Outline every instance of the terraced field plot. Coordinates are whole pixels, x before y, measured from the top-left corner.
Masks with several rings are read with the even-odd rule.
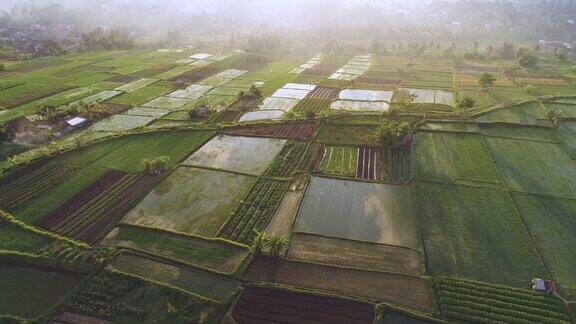
[[[372,305],[318,296],[301,294],[291,292],[254,287],[248,287],[242,294],[232,313],[232,317],[238,324],[263,322],[302,323],[317,321],[332,323],[342,322],[354,324],[364,323],[368,324],[373,322],[374,312]]]
[[[248,254],[248,250],[240,247],[215,240],[210,240],[193,236],[177,234],[152,228],[135,226],[121,225],[113,230],[101,243],[105,245],[144,251],[170,258],[205,268],[227,273],[231,273],[235,271]]]
[[[415,191],[419,215],[422,221],[421,226],[423,241],[427,259],[427,268],[430,275],[437,276],[452,276],[523,287],[534,277],[546,277],[544,267],[516,211],[511,198],[506,191],[490,188],[469,187],[426,183],[417,183]]]
[[[569,198],[576,198],[576,166],[573,161],[563,149],[561,145],[549,143],[491,137],[486,137],[486,142],[495,159],[498,168],[506,184],[511,190],[530,193]]]
[[[42,228],[84,241],[91,243],[96,243],[106,234],[110,231],[114,224],[135,204],[147,193],[156,182],[154,178],[149,176],[112,171],[105,174],[98,180],[87,187],[40,221],[37,225]]]
[[[157,79],[147,78],[143,78],[138,80],[137,80],[119,87],[115,90],[131,93],[150,85],[158,81]]]
[[[180,98],[184,99],[193,100],[197,99],[201,97],[209,91],[213,89],[213,87],[211,86],[199,85],[194,85],[196,84],[188,86],[186,89],[176,91],[168,95],[169,97]]]
[[[275,138],[298,139],[306,140],[307,139],[312,139],[318,130],[318,124],[314,122],[306,122],[302,123],[289,123],[274,125],[265,125],[257,126],[253,125],[241,126],[224,130],[228,134],[243,136],[270,137]]]
[[[556,132],[552,129],[547,127],[541,127],[525,125],[507,125],[483,123],[478,125],[480,133],[485,136],[524,140],[534,141],[559,144],[560,142],[557,134],[561,132]]]
[[[292,228],[297,215],[299,206],[304,196],[304,190],[297,190],[295,191],[288,191],[285,195],[280,205],[277,209],[276,212],[265,231],[266,236],[278,235],[277,236],[289,237],[292,233]]]
[[[564,122],[560,124],[558,130],[556,134],[561,140],[568,153],[572,159],[576,159],[576,123],[572,122]]]
[[[240,242],[249,245],[253,242],[257,232],[264,230],[270,221],[280,204],[284,195],[288,188],[288,181],[260,179],[252,189],[248,195],[233,213],[228,220],[223,226],[219,234],[222,237],[230,240]]]
[[[310,149],[312,145],[310,142],[292,141],[288,141],[280,154],[276,158],[267,171],[267,175],[285,177],[290,176],[295,172],[305,170],[311,157]]]
[[[269,98],[265,98],[259,108],[261,110],[281,110],[286,112],[291,110],[298,104],[298,100],[286,98],[281,98],[271,97]]]
[[[58,323],[83,323],[102,324],[106,321],[127,323],[146,322],[162,323],[185,320],[198,323],[204,320],[209,321],[216,321],[223,309],[222,304],[204,299],[198,296],[127,274],[113,271],[107,269],[90,278],[84,282],[80,288],[68,296],[55,315],[48,320]],[[168,304],[179,309],[178,314],[171,314],[165,310]]]
[[[332,265],[355,268],[378,271],[400,273],[415,275],[420,275],[421,271],[421,266],[420,261],[422,257],[417,251],[395,246],[366,243],[355,241],[305,234],[297,234],[292,237],[290,248],[288,254],[288,259],[298,260],[308,262]]]
[[[374,300],[384,301],[425,312],[431,311],[431,300],[430,291],[426,280],[413,276],[390,273],[377,272],[354,269],[350,269],[275,259],[259,257],[250,264],[247,271],[247,276],[250,280],[258,282],[268,282],[312,289],[347,295],[359,296]]]
[[[54,166],[50,165],[46,165],[39,168],[30,170],[24,170],[9,177],[5,178],[0,181],[0,206],[9,210],[13,210],[18,208],[32,200],[35,196],[39,195],[65,180],[65,178],[71,175],[77,168],[69,165],[60,165]]]
[[[225,301],[229,300],[239,287],[239,283],[225,278],[203,272],[190,270],[130,254],[123,253],[112,262],[111,267],[115,269],[166,285],[173,286],[188,292],[208,298],[217,301]]]
[[[126,111],[122,114],[127,115],[139,116],[152,117],[159,118],[166,115],[170,113],[170,111],[166,109],[157,108],[141,107],[137,107]]]
[[[181,108],[191,101],[187,99],[186,99],[170,97],[159,97],[143,105],[144,107],[157,108],[172,110],[175,110]]]
[[[562,292],[573,298],[576,296],[576,270],[573,266],[576,261],[576,243],[573,239],[573,234],[576,230],[576,201],[552,198],[526,194],[514,194],[513,198],[519,211],[543,258],[554,279],[559,283]]]
[[[492,322],[496,321],[517,322],[562,323],[570,323],[570,318],[561,300],[551,295],[538,293],[525,289],[517,289],[471,281],[457,279],[437,278],[435,282],[439,297],[441,311],[447,318],[469,322]]]
[[[205,167],[255,175],[261,175],[266,171],[274,159],[282,150],[287,140],[277,139],[239,137],[223,135],[218,135],[183,162],[184,165],[191,166]]]
[[[152,116],[126,115],[113,115],[91,126],[88,130],[88,132],[92,131],[97,132],[119,132],[131,130],[140,127],[145,126],[157,118]]]
[[[406,93],[414,96],[413,103],[427,103],[442,104],[451,106],[455,106],[455,100],[453,95],[451,92],[443,90],[417,89],[408,88],[400,88],[400,94],[395,94],[398,96],[404,95],[401,93]]]
[[[260,111],[255,111],[244,113],[239,120],[241,122],[246,122],[264,120],[281,120],[285,112],[282,110],[262,110]]]
[[[0,301],[0,313],[16,316],[29,319],[33,319],[43,314],[57,302],[62,299],[80,283],[84,279],[85,275],[71,272],[52,270],[41,270],[25,267],[14,266],[3,263],[0,267]]]
[[[123,223],[153,227],[177,232],[197,235],[207,237],[212,237],[216,235],[233,210],[237,207],[253,185],[256,180],[251,177],[223,172],[185,167],[179,167],[169,176],[161,182],[123,219]]]
[[[387,149],[375,147],[354,147],[332,146],[325,146],[322,158],[318,167],[319,172],[333,175],[375,181],[384,181],[396,183],[400,183],[408,181],[411,177],[411,156],[410,152],[399,149]]]
[[[546,112],[538,102],[533,101],[515,106],[498,109],[480,116],[475,120],[486,122],[496,122],[513,123],[531,125],[548,125],[550,124],[546,115]]]
[[[308,98],[323,99],[333,100],[334,99],[338,97],[339,92],[338,88],[327,87],[321,86],[317,86],[313,91],[309,93]]]
[[[318,234],[326,236],[369,242],[403,246],[414,248],[418,248],[417,221],[409,187],[369,183],[313,177],[309,185],[295,224],[295,231],[301,233]]]
[[[337,110],[359,111],[372,112],[378,112],[387,111],[389,108],[389,103],[384,101],[380,102],[358,101],[342,100],[338,100],[331,103],[330,109]]]
[[[452,183],[475,183],[493,186],[500,182],[500,177],[482,137],[478,134],[468,133],[426,132],[417,132],[415,140],[419,144],[414,147],[414,165],[415,179],[423,181],[430,181]]]
[[[303,113],[306,117],[312,114],[315,116],[319,114],[324,111],[330,110],[330,100],[326,99],[306,98],[298,102],[298,103],[294,108],[295,111]]]
[[[339,97],[340,100],[365,101],[382,101],[391,102],[393,93],[392,91],[385,91],[365,90],[345,89],[340,92]]]

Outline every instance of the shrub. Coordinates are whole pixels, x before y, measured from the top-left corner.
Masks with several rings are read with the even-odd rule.
[[[155,158],[150,159],[148,158],[144,159],[141,164],[141,170],[145,173],[151,175],[159,175],[164,173],[168,171],[169,166],[170,158],[166,156],[163,156]]]

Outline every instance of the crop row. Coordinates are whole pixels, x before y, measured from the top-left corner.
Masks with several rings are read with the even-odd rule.
[[[282,151],[274,161],[268,170],[267,175],[274,176],[286,177],[292,175],[296,171],[304,169],[310,157],[310,142],[296,141],[292,140],[287,142]]]
[[[235,210],[219,235],[228,239],[247,244],[252,242],[257,232],[262,230],[267,226],[277,209],[288,187],[288,181],[264,179],[260,179],[252,189],[245,201]]]
[[[117,300],[127,293],[137,284],[134,280],[110,273],[104,272],[89,281],[80,289],[75,293],[72,296],[64,306],[65,310],[105,319],[111,319],[119,316],[136,319],[143,319],[146,315],[146,311],[138,307],[131,306]]]
[[[73,166],[67,165],[48,166],[48,165],[37,169],[30,173],[6,179],[0,183],[0,205],[10,210],[14,210],[30,201],[31,199],[61,182],[77,168]]]
[[[324,150],[324,154],[321,162],[319,166],[319,171],[323,173],[355,178],[357,174],[358,158],[358,147],[325,146]]]
[[[401,149],[387,149],[383,151],[384,157],[384,180],[387,182],[399,183],[403,183],[409,181],[412,175],[411,170],[412,170],[411,163],[411,152],[407,150]]]
[[[38,223],[40,227],[90,243],[96,243],[133,204],[143,197],[156,181],[156,179],[145,175],[133,174],[112,171],[107,173],[54,211]]]
[[[561,301],[551,295],[537,294],[530,291],[522,291],[499,286],[472,282],[440,278],[435,281],[441,309],[445,317],[474,322],[501,322],[505,323],[528,322],[550,323],[569,322],[569,316]]]
[[[329,110],[331,101],[328,99],[309,98],[305,98],[298,103],[294,109],[295,111],[300,112],[306,114],[314,114],[316,115],[323,111]]]

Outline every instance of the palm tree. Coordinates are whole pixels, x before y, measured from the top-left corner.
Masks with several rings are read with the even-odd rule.
[[[271,251],[270,251],[273,257],[274,256],[279,257],[280,255],[286,247],[288,242],[287,238],[282,236],[282,237],[278,236],[274,234],[270,239],[270,243]]]
[[[263,249],[269,244],[268,240],[265,236],[264,232],[262,231],[255,231],[255,236],[252,243],[252,248],[255,254],[258,255],[262,255],[263,253]]]

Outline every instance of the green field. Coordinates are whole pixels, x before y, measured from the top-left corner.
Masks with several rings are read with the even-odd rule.
[[[522,217],[528,228],[544,260],[554,279],[558,281],[563,292],[573,299],[576,295],[576,269],[573,264],[576,264],[576,243],[573,238],[576,231],[576,201],[551,198],[532,195],[520,194],[514,194],[513,197]]]
[[[546,111],[540,103],[535,101],[530,102],[510,107],[500,108],[477,117],[476,120],[484,122],[494,122],[511,123],[531,125],[549,124],[546,114]]]
[[[501,138],[487,137],[486,142],[496,161],[496,165],[509,188],[515,191],[561,197],[576,198],[576,168],[574,162],[563,149],[561,145],[548,143]]]
[[[183,235],[156,230],[151,228],[122,225],[112,231],[101,244],[144,251],[174,259],[194,265],[228,273],[234,272],[239,265],[249,252],[245,249],[216,240],[209,240],[198,237]]]
[[[119,272],[105,271],[86,281],[79,290],[66,299],[59,315],[66,318],[64,313],[68,312],[73,314],[78,313],[119,323],[126,323],[135,324],[145,322],[161,323],[170,322],[215,322],[224,310],[223,304],[207,300],[186,292],[164,286]],[[107,296],[104,300],[101,296]]]
[[[545,276],[546,271],[514,207],[512,200],[506,191],[490,188],[481,188],[425,183],[416,183],[415,191],[423,238],[428,273],[434,276],[451,276],[525,287],[533,277]]]
[[[196,148],[209,139],[213,134],[212,132],[178,131],[172,132],[150,133],[128,136],[108,141],[63,154],[48,160],[49,166],[68,165],[81,166],[81,168],[67,177],[64,181],[56,185],[48,192],[15,211],[15,216],[26,221],[33,221],[39,219],[53,210],[89,184],[96,180],[107,170],[119,170],[129,172],[136,172],[140,170],[140,165],[143,159],[167,155],[170,159],[170,165],[174,165]]]
[[[7,314],[30,319],[34,319],[44,313],[73,289],[84,279],[85,275],[70,272],[51,270],[39,270],[31,268],[5,265],[0,265],[0,294],[0,314]]]
[[[410,247],[415,249],[419,247],[417,220],[409,187],[341,180],[317,177],[313,177],[300,208],[294,228],[295,232],[306,233],[369,242]]]
[[[130,254],[122,254],[111,264],[111,268],[121,271],[163,284],[181,289],[190,293],[217,301],[225,301],[229,300],[239,287],[239,283],[235,281],[204,272],[190,270]]]
[[[149,226],[167,230],[207,237],[215,236],[230,214],[237,206],[250,189],[256,180],[252,177],[217,171],[187,167],[179,167],[168,177],[159,184],[124,218],[123,222],[130,224]]]
[[[422,181],[449,183],[477,183],[491,186],[495,186],[500,182],[500,178],[481,135],[471,133],[441,132],[418,132],[416,136],[417,145],[414,150],[414,161],[415,179]]]

